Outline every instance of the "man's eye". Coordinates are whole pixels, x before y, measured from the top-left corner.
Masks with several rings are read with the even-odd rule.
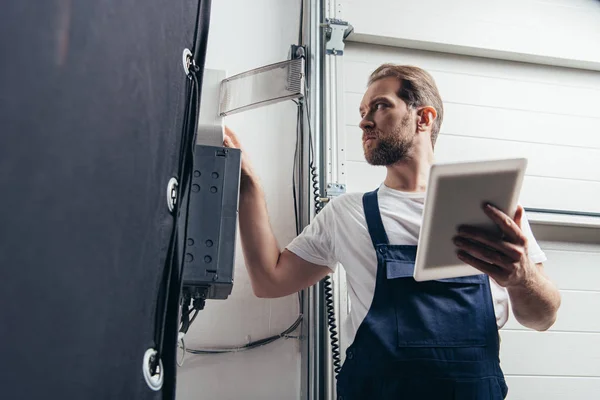
[[[378,103],[375,105],[375,109],[378,110],[380,110],[386,107],[386,104],[384,103]]]

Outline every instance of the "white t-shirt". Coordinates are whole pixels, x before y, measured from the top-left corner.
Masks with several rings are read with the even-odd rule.
[[[375,289],[377,266],[377,257],[368,230],[362,202],[363,193],[347,193],[333,200],[319,213],[309,226],[287,246],[287,249],[307,261],[315,264],[327,266],[335,271],[337,263],[341,263],[346,271],[347,283],[351,307],[349,318],[345,322],[343,331],[348,343],[352,343],[358,327],[366,316],[371,304]],[[384,227],[391,245],[417,245],[424,204],[425,192],[404,192],[392,189],[382,184],[378,193],[379,207]],[[509,315],[508,292],[491,279],[491,287],[497,323],[499,330],[506,322]],[[525,215],[522,221],[522,229],[529,239],[529,258],[534,263],[544,262],[546,257],[534,238]]]

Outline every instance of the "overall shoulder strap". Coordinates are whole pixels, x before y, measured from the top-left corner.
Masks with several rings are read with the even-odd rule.
[[[383,225],[379,208],[378,199],[378,188],[377,190],[363,194],[363,204],[364,212],[370,236],[374,246],[389,244],[388,238]]]

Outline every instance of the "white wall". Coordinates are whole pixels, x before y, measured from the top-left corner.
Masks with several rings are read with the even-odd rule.
[[[233,399],[282,400],[299,398],[300,386],[300,348],[297,339],[281,340],[263,348],[235,354],[203,356],[187,354],[183,367],[178,370],[177,399]],[[300,4],[300,0],[213,0],[206,68],[226,70],[229,75],[287,59],[289,45],[297,42]],[[262,180],[273,228],[281,246],[285,246],[295,235],[291,184],[293,151],[295,139],[296,108],[292,101],[238,114],[226,119],[226,124],[236,131]],[[237,260],[233,293],[227,301],[209,301],[192,326],[186,338],[187,347],[239,345],[281,332],[297,318],[298,304],[296,296],[272,300],[254,298],[251,289],[238,240]]]
[[[341,5],[341,16],[356,28],[352,38],[356,41],[489,57],[600,70],[600,0],[507,0],[503,1],[481,0],[423,0],[419,1],[403,0],[338,0]]]

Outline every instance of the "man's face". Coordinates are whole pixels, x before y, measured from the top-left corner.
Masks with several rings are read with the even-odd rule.
[[[416,122],[414,112],[409,109],[404,101],[397,96],[402,85],[396,77],[388,77],[373,82],[368,88],[361,103],[360,110],[362,119],[360,125],[363,132],[363,148],[366,161],[372,165],[390,165],[407,158],[411,150],[416,129]]]

